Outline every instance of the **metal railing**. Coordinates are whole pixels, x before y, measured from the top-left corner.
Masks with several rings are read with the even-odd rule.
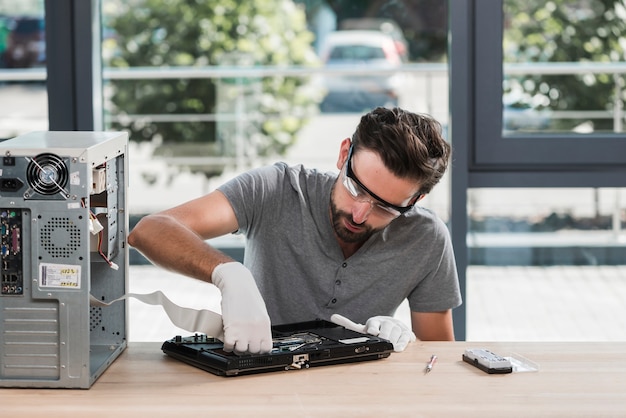
[[[211,67],[150,67],[128,68],[104,68],[102,75],[104,81],[119,80],[205,79],[238,79],[272,77],[287,77],[358,75],[362,74],[362,70],[351,66],[323,67],[287,67],[265,66],[246,67],[226,66],[215,66]],[[561,62],[563,63],[520,63],[503,65],[504,74],[510,76],[547,75],[564,75],[611,74],[615,82],[615,92],[612,110],[554,111],[549,115],[553,118],[613,118],[614,132],[622,132],[624,120],[624,107],[621,98],[624,87],[624,76],[626,72],[626,63]],[[427,112],[432,113],[434,99],[443,93],[432,88],[432,80],[439,78],[448,79],[448,65],[444,63],[416,64],[406,64],[396,69],[368,67],[368,74],[387,75],[398,73],[420,76],[423,80],[421,93],[424,97]],[[126,118],[158,122],[217,121],[236,122],[259,116],[234,113],[210,114],[162,114],[123,115]],[[0,69],[0,82],[46,81],[46,68],[35,69]],[[168,157],[165,162],[175,165],[203,164],[209,157]],[[618,204],[614,214],[613,231],[620,231],[620,209]],[[218,163],[225,163],[233,159],[219,157],[211,157],[219,159]]]
[[[253,66],[227,66],[188,67],[146,67],[124,68],[104,68],[102,74],[103,81],[130,80],[157,80],[176,79],[239,80],[260,79],[266,77],[308,77],[357,76],[363,74],[363,69],[353,66]],[[613,132],[622,132],[624,123],[624,108],[621,98],[626,70],[626,63],[563,62],[559,63],[508,63],[503,65],[504,76],[547,75],[611,74],[615,82],[615,92],[612,110],[550,111],[549,119],[613,119]],[[367,75],[388,75],[399,74],[419,80],[419,95],[424,104],[417,110],[432,114],[436,111],[436,98],[441,102],[442,90],[433,87],[433,82],[436,78],[447,80],[449,66],[445,63],[409,63],[396,68],[387,68],[371,66],[367,68]],[[173,114],[169,113],[151,114],[117,114],[111,111],[107,116],[108,122],[125,122],[132,121],[155,122],[232,122],[236,125],[273,117],[256,112],[240,112],[235,105],[233,112],[194,114]],[[33,69],[0,69],[0,81],[46,81],[46,68]],[[199,164],[198,157],[173,157],[169,157],[168,162],[175,165]],[[447,95],[444,109],[439,111],[439,118],[443,123],[447,123]],[[240,138],[230,138],[237,148],[247,148]],[[237,165],[242,164],[241,152],[235,150]],[[201,157],[218,159],[222,164],[224,157]]]
[[[626,73],[626,62],[551,62],[549,63],[508,63],[503,65],[503,73],[508,76],[515,75],[519,76],[530,75],[570,75],[601,74],[611,74],[614,81],[614,90],[613,109],[609,111],[605,110],[561,111],[551,111],[551,118],[556,119],[573,119],[588,118],[592,119],[613,118],[613,128],[614,132],[622,132],[624,120],[624,105],[621,99],[624,86],[624,79],[623,77]]]
[[[231,66],[183,67],[155,67],[109,68],[103,69],[102,76],[104,81],[115,80],[218,79],[242,79],[284,76],[294,77],[321,76],[362,75],[363,69],[347,65],[330,67],[278,66],[257,66],[251,67]],[[554,111],[550,114],[552,119],[612,118],[614,122],[614,132],[622,132],[625,114],[623,103],[620,99],[624,86],[624,76],[626,72],[626,62],[603,63],[599,62],[559,62],[555,63],[508,63],[503,65],[504,76],[611,74],[615,82],[614,102],[611,110]],[[433,92],[428,81],[434,77],[447,77],[448,67],[447,63],[416,63],[405,64],[398,68],[367,67],[367,75],[390,75],[398,73],[424,76],[425,96],[427,111],[432,110]],[[147,119],[160,122],[197,121],[233,120],[236,115],[216,114],[197,115],[171,114],[130,115],[124,115],[128,118]],[[0,69],[0,81],[46,81],[46,68],[32,69]]]
[[[267,77],[316,77],[361,75],[362,71],[352,66],[314,67],[290,66],[257,66],[253,67],[231,66],[212,66],[210,67],[179,67],[157,68],[144,67],[138,68],[107,68],[103,70],[103,81],[128,80],[200,79],[207,79],[219,81],[227,79],[233,81],[235,87],[239,81],[241,86],[234,101],[239,103],[244,101],[245,87],[245,80],[256,80]],[[108,120],[113,122],[133,120],[151,122],[170,122],[193,121],[218,122],[235,122],[236,129],[245,123],[270,119],[276,115],[264,115],[257,112],[246,112],[241,110],[244,106],[235,105],[232,112],[196,114],[140,114],[109,115]],[[435,77],[447,78],[447,64],[406,64],[399,68],[377,67],[368,67],[367,75],[390,76],[398,73],[423,76],[426,81]],[[167,163],[176,166],[198,167],[204,164],[222,164],[228,161],[228,157],[171,156],[163,158]],[[245,135],[236,130],[230,140],[234,145],[234,155],[230,159],[236,170],[241,170],[251,164],[244,155],[244,150],[251,149],[251,144],[247,144]],[[435,92],[428,89],[431,83],[425,82],[423,95],[425,96],[426,107],[424,111],[431,110]]]

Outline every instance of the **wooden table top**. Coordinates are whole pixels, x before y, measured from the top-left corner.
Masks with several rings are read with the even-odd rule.
[[[180,416],[197,413],[201,416],[309,417],[396,416],[408,417],[451,416],[511,417],[518,416],[626,416],[626,343],[500,342],[415,342],[402,353],[393,353],[389,358],[366,362],[233,377],[219,377],[168,357],[161,352],[159,343],[132,343],[90,389],[0,389],[1,416],[53,417],[146,416]],[[500,375],[489,375],[462,361],[461,356],[466,348],[486,348],[503,356],[520,355],[539,365],[539,371]],[[424,368],[433,353],[439,357],[431,373],[425,375]]]

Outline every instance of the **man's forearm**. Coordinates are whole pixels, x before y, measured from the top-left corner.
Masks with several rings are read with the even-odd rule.
[[[154,264],[168,270],[174,271],[184,275],[205,281],[211,282],[211,273],[217,265],[234,260],[208,244],[203,238],[187,227],[169,216],[157,214],[143,217],[128,236],[128,243],[140,252]]]

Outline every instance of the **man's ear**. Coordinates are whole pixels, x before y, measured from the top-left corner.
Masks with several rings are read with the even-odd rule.
[[[340,171],[341,170],[347,159],[349,151],[351,145],[351,141],[350,138],[346,138],[341,142],[337,163],[337,167]]]
[[[411,199],[410,205],[416,204],[419,201],[423,199],[426,195],[425,193],[422,193],[415,196]]]

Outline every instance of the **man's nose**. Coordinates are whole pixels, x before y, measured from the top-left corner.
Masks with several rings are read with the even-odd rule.
[[[364,201],[355,201],[352,210],[352,217],[355,224],[360,224],[366,221],[368,217],[372,210],[373,202],[368,200]]]

